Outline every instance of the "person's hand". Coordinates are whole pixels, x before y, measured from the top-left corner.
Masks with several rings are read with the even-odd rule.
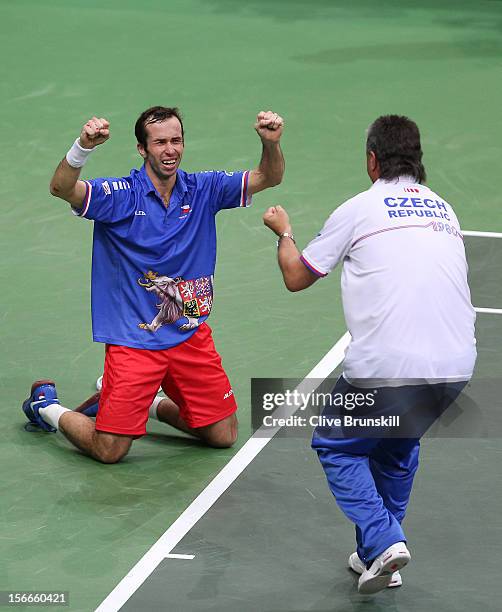
[[[92,117],[83,127],[79,138],[81,146],[86,149],[91,149],[105,142],[110,137],[109,122],[103,118]]]
[[[285,232],[292,233],[289,217],[286,211],[280,205],[269,207],[263,215],[263,223],[279,236],[280,235]]]
[[[278,143],[282,134],[284,126],[284,121],[282,117],[273,111],[261,111],[257,116],[256,122],[254,127],[263,142]]]

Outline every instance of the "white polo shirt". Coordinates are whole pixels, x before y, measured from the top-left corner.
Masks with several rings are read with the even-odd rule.
[[[475,313],[471,302],[464,245],[457,218],[451,206],[430,189],[407,176],[390,182],[379,180],[369,189],[346,201],[333,212],[316,238],[312,240],[302,253],[302,262],[318,276],[325,276],[342,260],[343,264],[341,287],[345,320],[352,338],[344,359],[344,378],[357,386],[383,386],[469,380],[473,372],[476,356],[476,342],[474,333]]]

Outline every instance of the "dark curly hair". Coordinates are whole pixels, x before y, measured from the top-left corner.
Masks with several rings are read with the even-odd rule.
[[[426,179],[426,172],[422,162],[422,153],[419,130],[415,122],[404,116],[392,115],[385,115],[376,119],[368,129],[366,148],[368,152],[374,152],[379,165],[380,177],[385,180],[391,180],[403,176],[413,176],[418,183],[424,183]]]

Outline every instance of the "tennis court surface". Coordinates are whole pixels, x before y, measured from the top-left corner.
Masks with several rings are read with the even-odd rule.
[[[463,229],[500,232],[500,133],[502,1],[426,0],[418,4],[399,0],[310,0],[141,0],[6,0],[0,3],[1,94],[3,147],[0,157],[2,320],[0,370],[2,443],[0,447],[2,470],[0,589],[69,591],[71,612],[115,609],[117,584],[128,610],[313,610],[499,610],[497,569],[500,565],[500,437],[487,437],[427,440],[407,523],[413,557],[402,591],[381,593],[370,606],[361,603],[344,563],[352,548],[352,531],[332,500],[307,440],[277,438],[265,446],[251,436],[250,383],[251,378],[304,378],[312,369],[325,375],[340,359],[340,350],[329,351],[345,333],[337,271],[307,291],[292,296],[284,289],[275,263],[276,245],[260,218],[266,207],[279,203],[290,211],[298,246],[305,246],[337,205],[368,186],[364,156],[365,129],[380,114],[399,112],[414,118],[421,130],[428,184],[454,207]],[[239,404],[240,434],[235,449],[215,450],[155,422],[122,463],[111,466],[95,463],[71,448],[61,435],[27,434],[20,407],[34,379],[54,378],[62,402],[72,408],[92,393],[103,364],[103,346],[92,343],[89,288],[92,226],[70,215],[66,205],[48,195],[50,175],[90,116],[105,116],[111,123],[112,138],[88,163],[82,177],[123,176],[140,163],[132,127],[140,112],[154,104],[179,105],[184,115],[186,143],[182,167],[187,171],[247,169],[257,165],[261,149],[252,125],[258,111],[272,109],[285,117],[286,176],[280,186],[255,197],[252,208],[218,214],[218,257],[211,327]],[[481,308],[502,308],[500,239],[473,236],[468,239],[474,303]],[[501,315],[484,313],[478,317],[479,361],[479,406],[496,418],[501,356]],[[242,448],[256,457],[209,508],[199,506],[200,494]],[[159,545],[138,572],[132,569],[179,519],[183,525],[167,547]],[[165,558],[165,554],[186,554],[194,558]]]

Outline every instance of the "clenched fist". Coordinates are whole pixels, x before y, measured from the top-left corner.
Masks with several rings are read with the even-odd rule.
[[[291,233],[291,227],[288,214],[279,204],[277,206],[268,208],[263,217],[263,223],[279,236],[280,235],[285,232]]]
[[[282,117],[273,111],[261,111],[257,116],[256,122],[254,127],[261,139],[261,140],[265,142],[278,143],[282,134],[284,126],[284,121]]]
[[[81,146],[86,149],[91,149],[105,142],[110,137],[109,122],[103,118],[92,117],[83,127],[79,138]]]

